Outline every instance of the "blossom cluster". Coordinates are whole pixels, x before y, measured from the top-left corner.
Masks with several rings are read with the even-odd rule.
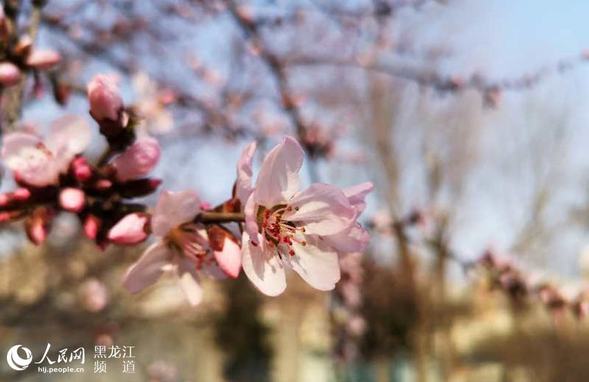
[[[11,47],[0,61],[0,88],[9,87],[16,85],[24,79],[23,73],[30,71],[34,72],[50,70],[61,62],[61,56],[58,52],[48,49],[40,49],[33,46],[33,41],[31,37],[27,35],[23,35],[13,44],[9,44],[11,38],[10,31],[7,20],[4,14],[4,8],[0,6],[0,43],[4,46],[9,46]]]
[[[163,273],[172,273],[192,305],[198,304],[202,297],[200,278],[237,278],[243,268],[245,274],[260,291],[269,296],[279,295],[286,289],[286,272],[291,269],[315,289],[332,290],[340,279],[339,255],[364,250],[368,242],[368,233],[357,221],[365,206],[365,197],[373,188],[369,181],[343,190],[329,184],[315,183],[301,191],[299,176],[305,153],[298,141],[288,136],[265,155],[255,181],[253,170],[256,142],[248,144],[237,163],[236,179],[230,199],[214,208],[202,201],[195,191],[163,191],[153,209],[135,200],[155,192],[162,181],[148,176],[160,159],[160,147],[157,140],[138,129],[138,118],[130,107],[125,106],[115,79],[99,74],[88,84],[87,91],[91,115],[109,146],[96,162],[83,155],[91,139],[91,130],[83,118],[69,116],[56,120],[45,137],[35,132],[12,132],[4,138],[1,155],[5,166],[12,171],[17,188],[0,196],[0,223],[23,219],[27,235],[34,244],[42,244],[48,236],[54,217],[62,211],[77,214],[86,235],[103,249],[109,244],[136,245],[153,236],[155,240],[125,274],[123,284],[130,292],[135,293],[156,282]]]
[[[490,285],[494,289],[498,289],[504,291],[507,296],[515,303],[521,304],[528,299],[536,299],[548,309],[557,319],[568,311],[575,317],[581,319],[586,317],[589,313],[589,291],[585,289],[577,292],[573,294],[567,293],[560,288],[548,282],[538,280],[522,272],[509,257],[499,254],[494,249],[487,249],[477,263],[485,269]]]

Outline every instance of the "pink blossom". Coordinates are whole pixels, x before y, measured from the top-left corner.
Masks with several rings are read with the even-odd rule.
[[[325,236],[323,239],[327,244],[341,253],[362,252],[368,243],[369,239],[369,233],[357,222],[338,234]],[[365,182],[345,189],[343,191],[348,200],[356,212],[356,219],[364,211],[366,204],[364,200],[366,196],[373,188],[373,184],[369,182]]]
[[[85,196],[84,192],[80,189],[74,188],[64,188],[59,195],[59,203],[62,208],[67,211],[78,213],[84,208],[85,202]]]
[[[200,211],[200,201],[197,195],[191,191],[175,192],[164,191],[161,195],[153,213],[151,223],[152,233],[157,237],[157,241],[148,248],[141,257],[127,272],[124,278],[123,285],[132,293],[136,293],[155,282],[166,271],[174,274],[191,304],[196,305],[201,301],[202,291],[199,281],[202,273],[214,277],[223,277],[225,269],[233,270],[236,261],[240,256],[239,246],[231,240],[225,240],[222,251],[216,251],[211,247],[206,229],[202,225],[193,222],[195,217]]]
[[[133,213],[127,215],[123,218],[114,226],[110,230],[108,234],[108,239],[116,244],[127,245],[137,244],[143,241],[147,238],[146,225],[150,222],[146,214],[138,213]]]
[[[0,85],[6,87],[12,86],[17,84],[21,80],[21,75],[20,71],[17,66],[9,62],[0,62]]]
[[[72,159],[86,148],[90,140],[91,132],[84,120],[76,117],[63,117],[53,123],[50,134],[43,140],[35,134],[17,132],[8,134],[4,140],[1,156],[6,166],[14,172],[15,176],[24,182],[34,186],[41,187],[58,183],[59,174],[66,172]]]
[[[115,80],[112,76],[104,75],[96,75],[90,82],[87,87],[88,99],[89,99],[91,115],[98,121],[106,119],[113,121],[119,120],[120,113],[123,108],[123,103],[118,86]]]
[[[26,59],[26,64],[29,66],[39,70],[45,70],[49,69],[58,64],[61,60],[60,54],[55,51],[51,50],[45,50],[33,49]]]
[[[129,147],[120,155],[115,158],[112,163],[117,172],[117,178],[121,181],[125,181],[142,177],[148,174],[155,167],[159,160],[160,156],[160,146],[156,139],[149,137],[142,137]]]
[[[242,263],[245,273],[258,289],[268,295],[274,296],[282,293],[286,287],[285,274],[286,268],[291,268],[313,287],[320,290],[332,290],[340,277],[340,270],[338,260],[338,248],[330,246],[324,239],[347,231],[356,224],[357,208],[339,188],[331,185],[315,183],[303,191],[299,191],[299,180],[298,173],[303,163],[303,150],[297,141],[290,137],[286,137],[283,142],[272,149],[264,160],[253,191],[249,197],[245,207],[246,229],[243,235]]]

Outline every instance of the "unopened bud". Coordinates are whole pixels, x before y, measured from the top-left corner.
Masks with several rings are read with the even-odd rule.
[[[40,207],[35,209],[25,222],[25,229],[27,236],[32,243],[39,245],[43,243],[46,239],[50,230],[51,223],[53,219],[54,215],[53,211],[46,207]]]
[[[82,190],[75,188],[65,188],[60,192],[59,197],[59,201],[60,205],[64,210],[77,213],[81,211],[84,207],[85,203],[85,194]]]
[[[85,234],[89,239],[94,240],[95,240],[98,234],[99,229],[102,224],[102,220],[96,216],[91,214],[90,214],[85,218],[83,226]]]
[[[26,188],[19,188],[12,192],[12,197],[14,200],[21,201],[25,201],[29,199],[31,195],[31,192]]]
[[[0,85],[4,87],[9,87],[17,84],[21,80],[21,75],[20,71],[17,66],[9,62],[0,62]]]
[[[95,184],[95,188],[100,191],[105,191],[111,188],[112,187],[112,183],[110,180],[106,179],[99,179]]]
[[[5,212],[0,212],[0,223],[3,223],[12,221],[20,218],[23,217],[24,213],[23,211],[3,211]]]
[[[26,59],[26,64],[31,67],[35,69],[42,70],[46,70],[50,69],[56,65],[62,60],[60,54],[52,50],[43,50],[33,49]]]
[[[87,162],[86,158],[79,156],[72,161],[71,166],[71,170],[74,176],[77,180],[81,182],[85,182],[91,179],[93,172],[91,166]]]
[[[121,154],[114,159],[112,163],[117,172],[116,176],[119,180],[124,181],[140,178],[147,175],[156,165],[160,157],[160,146],[156,139],[149,137],[144,137],[138,139]]]
[[[123,101],[118,87],[113,77],[105,75],[96,75],[88,85],[87,88],[88,97],[90,105],[90,112],[93,118],[100,122],[105,119],[112,121],[118,121],[123,107]]]
[[[122,218],[120,221],[111,228],[107,236],[110,241],[116,244],[125,245],[130,245],[137,244],[145,240],[148,236],[147,230],[149,225],[149,218],[147,214],[143,213],[131,213]]]

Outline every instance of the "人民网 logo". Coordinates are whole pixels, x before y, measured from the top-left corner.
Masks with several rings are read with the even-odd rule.
[[[8,351],[6,357],[7,362],[10,368],[17,371],[21,371],[26,369],[31,363],[33,359],[33,356],[31,350],[19,344],[18,344],[11,347]],[[24,354],[24,358],[19,353],[20,348]]]

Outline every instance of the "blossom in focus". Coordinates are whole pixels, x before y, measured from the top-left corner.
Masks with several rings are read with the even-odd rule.
[[[132,293],[136,293],[155,282],[165,272],[170,272],[175,276],[189,301],[192,305],[196,305],[202,300],[202,291],[199,281],[203,274],[218,278],[226,276],[237,277],[240,269],[240,250],[238,244],[233,241],[231,237],[225,235],[221,248],[215,247],[209,238],[206,228],[202,225],[194,222],[195,217],[199,214],[201,202],[193,191],[173,192],[166,191],[162,193],[152,216],[151,227],[153,234],[157,237],[157,241],[148,248],[137,262],[131,266],[125,275],[123,284]]]
[[[148,174],[155,167],[159,160],[160,156],[160,146],[156,139],[149,137],[140,137],[120,155],[115,158],[111,163],[116,170],[116,175],[119,181],[125,181],[142,177]]]
[[[286,287],[285,270],[291,268],[313,287],[320,290],[332,290],[340,277],[338,254],[341,249],[324,239],[347,232],[355,227],[359,211],[363,208],[360,202],[370,187],[366,186],[360,187],[363,191],[346,194],[338,188],[327,184],[315,183],[303,191],[299,191],[299,181],[298,172],[302,166],[304,153],[299,143],[291,137],[286,137],[283,141],[271,150],[264,160],[253,191],[249,192],[251,181],[238,172],[237,195],[245,195],[250,194],[245,205],[246,228],[242,239],[242,263],[244,271],[257,288],[265,294],[273,296],[281,294]],[[368,241],[365,236],[357,241]],[[244,156],[251,157],[247,149]]]
[[[42,187],[58,183],[59,175],[66,172],[72,159],[86,148],[91,138],[91,131],[83,119],[75,117],[63,117],[53,123],[50,134],[44,139],[34,134],[17,132],[8,134],[4,139],[1,155],[6,166],[14,172],[15,177],[27,184],[38,187]]]
[[[0,62],[0,86],[7,87],[12,86],[16,84],[20,81],[21,77],[21,73],[17,66],[9,62]]]
[[[117,84],[113,76],[105,75],[96,75],[90,82],[87,87],[87,91],[90,107],[90,114],[99,122],[105,119],[112,121],[118,121],[120,113],[123,108],[123,101]]]

